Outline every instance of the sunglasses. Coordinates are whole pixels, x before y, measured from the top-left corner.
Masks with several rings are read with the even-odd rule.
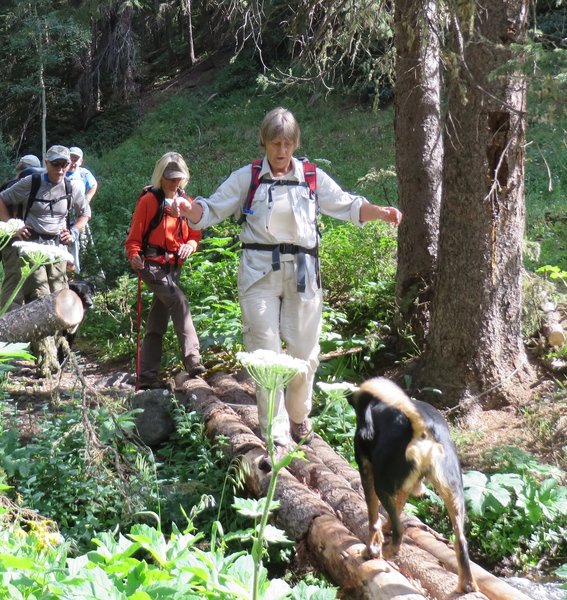
[[[69,162],[64,160],[56,160],[54,161],[49,161],[51,165],[58,169],[61,168],[66,168],[69,164]]]

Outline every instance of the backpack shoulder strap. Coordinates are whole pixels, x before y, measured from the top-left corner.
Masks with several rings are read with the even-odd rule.
[[[259,185],[260,179],[260,174],[262,167],[263,159],[256,159],[251,164],[251,180],[248,192],[242,211],[242,213],[238,221],[238,224],[242,224],[246,219],[246,215],[251,214],[251,207],[255,193]]]
[[[316,164],[309,162],[307,158],[301,158],[303,166],[305,180],[308,185],[310,191],[312,195],[316,196],[317,184],[317,176],[316,171],[317,167]]]
[[[36,197],[41,184],[41,179],[42,175],[39,173],[32,174],[32,179],[30,191],[25,211],[22,219],[25,223],[31,207],[36,200]]]
[[[153,194],[156,199],[158,204],[156,212],[150,222],[142,240],[143,247],[145,247],[152,231],[158,226],[162,219],[164,214],[165,195],[164,191],[160,188],[157,189],[151,186],[146,186],[142,191],[141,196],[149,192]]]

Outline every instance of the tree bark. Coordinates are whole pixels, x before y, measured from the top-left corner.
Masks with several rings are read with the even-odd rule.
[[[409,328],[418,344],[422,345],[429,326],[429,303],[431,299],[434,274],[436,269],[438,229],[442,187],[443,147],[440,106],[440,48],[437,0],[396,0],[395,6],[396,83],[395,94],[396,167],[398,179],[399,206],[404,216],[399,228],[396,297],[403,325]]]
[[[46,296],[42,297],[4,314],[0,319],[0,341],[7,342],[33,342],[79,324],[83,320],[84,310],[80,297],[70,289],[63,289]]]
[[[466,409],[476,402],[485,407],[507,404],[529,393],[528,386],[531,377],[520,329],[522,297],[522,246],[525,213],[524,198],[525,81],[517,62],[522,59],[514,48],[526,40],[527,0],[497,0],[475,6],[474,20],[468,15],[453,15],[452,50],[456,61],[448,71],[450,83],[447,102],[443,195],[440,223],[437,277],[431,311],[431,326],[417,384],[441,389],[443,406],[461,406]]]

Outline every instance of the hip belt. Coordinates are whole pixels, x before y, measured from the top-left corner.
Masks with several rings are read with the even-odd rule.
[[[165,263],[173,262],[176,264],[183,262],[179,260],[177,252],[172,252],[168,251],[163,248],[155,246],[146,246],[144,253],[144,257],[150,260],[158,258],[159,259],[163,258]]]
[[[55,234],[39,233],[31,229],[29,234],[28,241],[32,241],[52,245],[60,245],[60,234]]]
[[[241,248],[250,250],[269,251],[272,253],[272,261],[271,266],[274,271],[279,271],[281,267],[280,254],[291,254],[296,255],[297,273],[297,292],[304,292],[306,288],[306,254],[314,257],[316,261],[316,272],[317,284],[320,289],[320,275],[318,255],[318,246],[311,248],[307,248],[293,244],[272,244],[250,243],[243,243]]]

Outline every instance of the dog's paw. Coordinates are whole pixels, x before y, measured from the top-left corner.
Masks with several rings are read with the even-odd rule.
[[[400,544],[395,544],[391,542],[390,542],[386,544],[386,545],[383,552],[386,559],[390,559],[395,557],[398,553],[400,549]]]
[[[474,579],[468,580],[461,580],[460,578],[459,583],[457,590],[460,593],[471,593],[478,592],[479,588],[477,584]]]
[[[382,559],[383,557],[382,550],[382,546],[378,544],[369,544],[366,548],[366,553],[368,558],[371,559]]]

